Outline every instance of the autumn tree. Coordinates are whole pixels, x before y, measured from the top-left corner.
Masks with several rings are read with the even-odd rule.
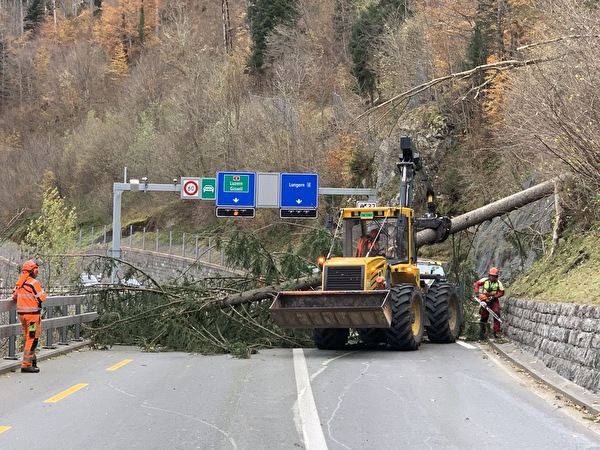
[[[597,105],[600,100],[596,82],[600,73],[600,48],[597,44],[600,33],[600,11],[593,4],[568,1],[535,2],[533,6],[539,17],[537,32],[545,34],[545,39],[523,46],[519,51],[525,57],[545,57],[546,63],[524,68],[509,75],[506,103],[502,109],[504,121],[496,134],[496,139],[503,144],[501,148],[514,165],[526,168],[531,175],[546,177],[566,172],[573,173],[576,178],[568,214],[583,228],[598,220],[598,190],[600,186],[600,122],[597,116]]]

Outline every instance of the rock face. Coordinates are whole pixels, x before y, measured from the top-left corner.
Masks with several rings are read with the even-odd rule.
[[[504,331],[511,340],[543,361],[546,366],[565,378],[595,393],[600,393],[600,307],[593,305],[580,305],[561,303],[549,303],[523,299],[509,298],[502,302],[502,315],[504,322]]]

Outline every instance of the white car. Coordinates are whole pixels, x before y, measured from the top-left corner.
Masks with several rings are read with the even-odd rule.
[[[96,276],[92,275],[93,274],[82,273],[80,279],[81,284],[85,287],[93,286],[99,284],[99,282]]]
[[[120,284],[127,286],[140,288],[143,287],[142,283],[140,283],[137,279],[133,278],[128,278],[128,279],[120,281]]]
[[[439,277],[440,280],[445,280],[446,275],[443,267],[441,262],[435,261],[418,261],[417,264],[421,277],[425,283],[429,286],[431,286],[435,280],[433,276]]]

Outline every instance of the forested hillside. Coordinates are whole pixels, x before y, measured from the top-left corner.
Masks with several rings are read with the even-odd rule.
[[[0,176],[2,183],[0,218],[3,230],[37,215],[45,192],[52,187],[76,212],[78,224],[110,224],[113,182],[122,181],[125,166],[129,176],[163,184],[182,176],[211,176],[221,170],[319,173],[323,187],[375,187],[373,164],[382,141],[396,142],[400,134],[410,134],[433,149],[442,144],[447,150],[434,165],[435,184],[444,212],[459,213],[517,191],[526,180],[542,181],[559,173],[572,172],[575,180],[565,205],[568,225],[585,231],[598,222],[597,189],[600,182],[600,123],[597,115],[600,29],[598,0],[479,0],[416,1],[394,0],[124,0],[65,2],[50,0],[0,0]],[[124,198],[124,217],[166,227],[183,222],[201,227],[215,220],[213,207],[149,194]]]

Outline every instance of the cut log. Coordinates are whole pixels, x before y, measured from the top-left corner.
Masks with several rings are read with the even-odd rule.
[[[472,226],[477,225],[494,218],[506,214],[523,206],[555,193],[555,183],[567,176],[562,176],[556,179],[544,182],[474,210],[451,219],[451,225],[450,234],[464,230]],[[434,243],[436,239],[436,233],[430,229],[417,232],[416,241],[417,247],[429,244]]]

